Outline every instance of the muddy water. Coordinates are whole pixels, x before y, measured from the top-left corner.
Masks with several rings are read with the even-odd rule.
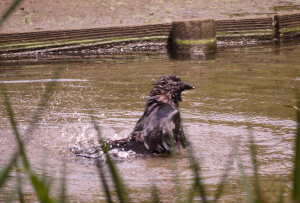
[[[180,76],[183,81],[193,85],[195,89],[183,93],[183,102],[179,105],[184,124],[184,129],[193,146],[195,156],[202,166],[202,175],[209,193],[209,198],[213,197],[216,186],[226,169],[226,164],[235,157],[233,152],[236,147],[250,178],[252,173],[248,144],[248,136],[252,133],[258,146],[259,172],[264,191],[272,203],[278,196],[281,186],[285,189],[285,198],[289,199],[291,185],[295,124],[295,110],[287,106],[295,105],[295,93],[300,84],[300,44],[296,43],[292,45],[272,45],[251,47],[225,48],[219,50],[216,59],[197,61],[183,61],[171,59],[167,54],[153,55],[149,54],[108,56],[95,55],[87,57],[77,56],[53,60],[31,60],[2,62],[1,73],[1,80],[7,87],[19,125],[20,132],[24,132],[52,74],[59,66],[64,69],[55,92],[35,133],[30,136],[27,146],[28,156],[38,174],[46,173],[46,177],[51,177],[54,196],[58,191],[63,161],[66,163],[68,201],[89,202],[104,200],[104,195],[93,160],[75,156],[69,149],[73,147],[91,147],[97,145],[97,136],[91,124],[88,109],[93,108],[104,137],[108,139],[117,139],[127,137],[142,114],[147,95],[158,76],[172,73]],[[174,202],[173,174],[172,160],[170,156],[131,159],[117,164],[121,174],[135,202],[141,202],[150,197],[150,186],[156,185],[164,202]],[[16,147],[14,138],[11,132],[4,107],[1,102],[0,115],[0,163],[3,167],[9,160]],[[246,199],[235,158],[222,199],[226,202],[245,201]],[[177,157],[182,193],[184,195],[191,188],[192,175],[187,150],[182,150]],[[0,198],[3,202],[15,186],[14,181],[16,174],[12,173],[10,179],[0,194]],[[25,199],[34,200],[33,192],[30,186],[24,187]]]

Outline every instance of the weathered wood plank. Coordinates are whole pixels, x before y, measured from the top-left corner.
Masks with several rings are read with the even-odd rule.
[[[281,39],[286,39],[291,38],[300,37],[300,12],[292,12],[288,13],[284,13],[275,15],[276,27],[276,29],[278,33],[278,38]]]

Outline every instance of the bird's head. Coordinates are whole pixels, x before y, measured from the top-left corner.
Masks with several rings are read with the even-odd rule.
[[[160,78],[155,85],[153,89],[149,94],[150,97],[155,97],[160,101],[164,103],[173,103],[177,106],[178,106],[178,102],[182,100],[181,97],[181,92],[185,90],[194,89],[194,87],[188,84],[181,81],[180,77],[170,74],[172,75],[161,76]]]

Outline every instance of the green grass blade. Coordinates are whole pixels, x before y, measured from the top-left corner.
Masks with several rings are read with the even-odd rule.
[[[18,156],[16,155],[14,155],[7,166],[3,168],[0,172],[0,189],[2,188],[4,184],[6,179],[9,177],[9,173],[12,169],[16,162]]]
[[[158,189],[156,185],[152,185],[151,188],[151,197],[149,202],[152,203],[158,203],[162,202],[160,198],[159,190]]]
[[[279,197],[279,201],[277,202],[282,203],[284,202],[283,195],[284,197],[284,188],[282,184],[280,193]]]
[[[294,179],[293,198],[294,202],[299,203],[300,201],[300,111],[297,109],[300,109],[300,94],[299,89],[297,93],[296,91],[296,96],[297,108],[294,109],[298,110],[296,112],[297,120],[296,139],[295,159],[294,175]]]
[[[61,190],[58,200],[59,203],[63,203],[66,202],[66,188],[67,190],[66,183],[66,170],[67,172],[66,165],[66,164],[65,161],[62,167],[62,172],[61,170],[62,177],[60,178],[61,182],[60,190]]]
[[[18,146],[19,151],[24,163],[23,163],[25,168],[28,168],[29,166],[28,160],[26,155],[22,140],[21,139],[19,131],[17,127],[17,122],[15,119],[15,118],[11,103],[10,104],[10,99],[7,93],[7,91],[5,85],[1,84],[1,93],[2,91],[4,105],[6,108],[7,113],[16,139]]]
[[[106,155],[108,167],[109,167],[111,175],[112,175],[117,192],[120,202],[131,202],[130,198],[129,197],[129,193],[128,193],[124,183],[120,176],[115,163],[108,153],[108,146],[106,142],[102,139],[100,127],[97,123],[95,118],[93,115],[93,113],[90,113],[91,120],[93,124],[96,131],[97,131],[98,137],[101,147]]]
[[[103,187],[104,188],[107,200],[107,202],[111,203],[113,202],[112,199],[109,189],[105,175],[102,164],[98,161],[96,162],[99,174]]]
[[[45,90],[45,92],[39,104],[36,109],[30,122],[30,126],[29,127],[25,133],[25,137],[27,137],[27,141],[29,138],[28,136],[32,135],[32,134],[36,127],[38,122],[40,119],[44,111],[47,106],[48,102],[54,91],[57,83],[57,80],[63,71],[60,67],[53,75],[52,80],[53,81],[49,82]],[[19,132],[17,128],[17,122],[15,119],[14,113],[12,107],[10,103],[10,100],[5,86],[2,82],[0,85],[0,89],[3,96],[3,101],[6,108],[11,125],[14,133],[18,142],[19,145],[20,143],[20,136]],[[18,149],[20,153],[24,152],[23,146],[20,146],[22,147]]]
[[[182,201],[181,194],[182,192],[180,188],[180,181],[178,169],[177,160],[178,155],[177,152],[177,147],[174,138],[172,130],[170,133],[169,131],[169,138],[171,145],[172,149],[171,150],[172,164],[173,166],[172,171],[173,169],[173,179],[175,186],[175,195],[176,201],[177,203],[181,203]]]
[[[41,181],[37,177],[32,170],[30,165],[26,154],[24,145],[17,127],[17,122],[15,119],[14,113],[11,105],[9,96],[8,96],[6,88],[4,84],[0,84],[1,92],[2,92],[4,105],[6,108],[8,115],[18,146],[18,153],[15,153],[15,158],[16,160],[19,153],[22,158],[25,170],[35,190],[39,200],[42,202],[52,202],[49,195],[49,188]],[[26,135],[31,135],[36,127],[38,121],[42,115],[55,88],[57,81],[53,79],[47,86],[45,92],[39,105],[33,116],[30,127],[26,132]],[[11,164],[16,161],[11,161],[9,165],[2,173],[6,174],[10,171],[6,170],[13,166]],[[61,72],[60,69],[54,73],[54,79],[58,78]]]
[[[15,202],[17,198],[18,199],[20,203],[25,203],[24,198],[22,190],[22,185],[23,183],[22,178],[20,174],[20,171],[18,170],[16,171],[17,175],[17,184],[15,188],[8,197],[5,202],[9,203],[11,202]],[[17,163],[15,164],[17,165]],[[15,166],[17,167],[19,166]]]
[[[39,121],[43,114],[45,110],[48,105],[49,101],[53,94],[56,88],[58,82],[57,80],[59,79],[63,72],[63,68],[58,68],[53,74],[50,82],[48,82],[44,93],[41,98],[41,100],[37,106],[36,110],[34,111],[33,116],[30,122],[30,126],[28,128],[25,133],[25,137],[27,138],[27,141],[33,133],[37,126]]]
[[[181,195],[182,193],[180,182],[179,174],[178,170],[177,161],[177,156],[176,152],[172,152],[173,175],[173,180],[174,180],[176,195],[175,193],[176,201],[177,203],[181,203],[182,201]]]
[[[22,179],[19,171],[18,174],[18,179],[17,183],[18,181],[17,190],[18,195],[19,199],[18,197],[20,203],[24,203],[25,201],[24,200],[24,196],[22,190]]]
[[[262,190],[259,181],[259,172],[258,174],[259,164],[257,158],[257,151],[256,146],[252,132],[250,130],[249,140],[251,155],[252,165],[253,163],[254,175],[255,191],[257,198],[257,202],[265,202],[262,192]]]
[[[241,176],[244,188],[245,188],[247,195],[248,199],[248,203],[254,203],[253,191],[252,191],[249,183],[248,178],[244,169],[244,167],[242,163],[241,159],[238,153],[237,148],[236,150],[236,157],[238,166]]]
[[[48,176],[47,165],[47,158],[45,154],[43,154],[43,157],[41,161],[41,172],[42,170],[41,178],[40,178],[43,183],[49,188],[50,188],[50,180],[46,177]]]
[[[45,93],[42,95],[41,100],[36,109],[30,122],[30,125],[25,134],[25,137],[29,138],[33,133],[36,128],[39,121],[45,110],[48,105],[48,103],[54,92],[57,84],[57,80],[60,76],[61,75],[63,70],[62,68],[58,68],[53,74],[52,79],[47,85],[45,89]],[[25,165],[27,175],[28,175],[31,182],[36,192],[38,198],[40,202],[52,202],[52,200],[50,197],[49,192],[49,188],[46,183],[41,180],[40,181],[36,175],[35,175],[30,166],[28,162],[28,166]]]
[[[5,202],[8,203],[16,202],[16,196],[18,192],[18,184],[15,189],[10,193],[12,194],[8,194],[10,195],[6,198]]]
[[[201,197],[203,202],[205,203],[207,202],[206,197],[206,192],[203,182],[202,184],[202,179],[200,174],[201,170],[200,164],[195,159],[191,144],[190,143],[186,137],[186,143],[189,159],[191,163],[194,176],[194,183],[191,189],[192,192],[189,193],[188,200],[193,201],[194,191],[198,191],[200,196]]]
[[[18,150],[22,158],[24,167],[26,170],[27,175],[28,175],[35,190],[39,200],[42,202],[52,202],[49,196],[49,193],[42,183],[36,176],[31,169],[25,150],[25,149],[18,130],[17,125],[11,103],[6,90],[5,86],[1,84],[1,91],[3,96],[4,104],[6,108],[10,122],[14,132],[18,146]]]
[[[49,192],[49,188],[40,180],[38,178],[33,172],[30,168],[26,170],[27,175],[28,175],[33,187],[35,190],[37,196],[40,202],[46,203],[50,203],[53,202],[51,198],[50,197]]]
[[[225,169],[226,169],[223,174],[216,190],[215,196],[214,199],[214,201],[212,202],[216,203],[220,198],[223,192],[224,187],[227,180],[229,176],[230,172],[231,168],[232,170],[233,161],[234,163],[233,155],[232,157],[230,154],[229,159],[226,165],[225,164]]]
[[[192,203],[195,195],[195,191],[197,190],[197,184],[198,183],[194,182],[191,189],[190,190],[187,196],[187,201],[188,203]]]
[[[3,24],[9,17],[17,7],[23,0],[15,0],[10,6],[4,14],[0,20],[0,31]]]

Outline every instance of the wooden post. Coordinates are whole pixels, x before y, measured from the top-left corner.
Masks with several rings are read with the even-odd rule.
[[[190,19],[188,20],[181,20],[173,21],[172,26],[172,33],[174,52],[175,56],[179,56],[183,54],[187,55],[191,55],[191,58],[196,55],[199,56],[204,56],[209,53],[216,52],[217,45],[216,42],[215,23],[214,19]]]

